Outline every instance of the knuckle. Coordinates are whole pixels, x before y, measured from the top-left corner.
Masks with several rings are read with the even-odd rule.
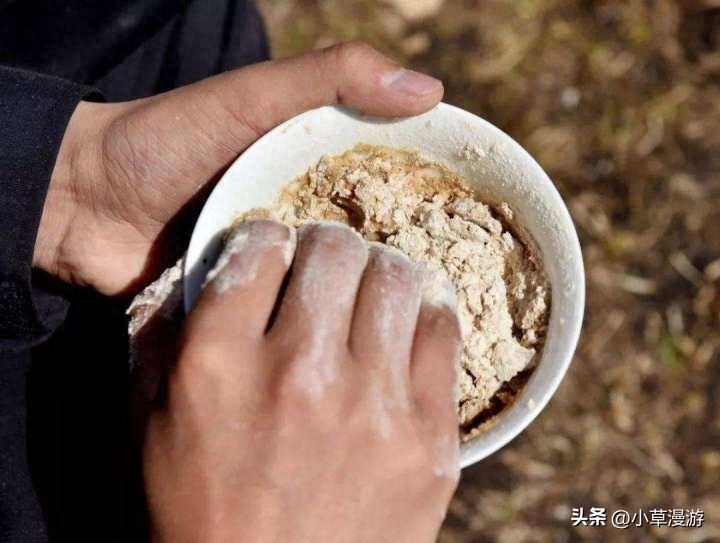
[[[406,457],[407,461],[406,467],[413,475],[418,486],[422,488],[430,487],[435,488],[454,488],[457,483],[458,466],[457,461],[457,455],[453,454],[451,449],[441,450],[436,443],[428,442],[428,436],[420,437],[415,441],[411,440]]]
[[[410,260],[403,253],[396,249],[383,245],[377,244],[373,244],[370,250],[370,256],[372,263],[372,271],[378,274],[382,280],[389,284],[392,290],[399,294],[406,295],[419,291],[419,282],[413,266]]]
[[[196,391],[214,389],[218,382],[218,374],[216,367],[217,360],[206,352],[194,348],[181,353],[176,366],[169,371],[167,383],[169,399],[174,402],[185,402],[192,398]]]
[[[237,244],[244,248],[246,244],[242,242],[242,238],[246,236],[248,241],[252,241],[249,246],[262,255],[278,247],[286,247],[288,244],[294,251],[295,241],[295,233],[293,229],[287,225],[279,222],[267,219],[251,220],[237,228],[230,236],[227,242],[227,246],[232,246],[232,239],[237,238],[241,241]]]
[[[228,272],[236,274],[238,278],[245,278],[249,281],[254,280],[257,275],[256,270],[260,262],[270,258],[272,254],[283,257],[288,265],[295,251],[295,231],[288,226],[278,222],[263,219],[249,221],[231,229],[224,243],[223,249],[212,271],[207,276],[209,281],[213,281],[218,277]]]
[[[233,370],[236,366],[235,361],[241,356],[253,357],[258,355],[261,351],[262,345],[261,339],[230,322],[226,322],[208,315],[199,318],[197,314],[191,313],[185,323],[180,334],[178,345],[179,365],[183,365],[209,375],[217,373],[223,375]]]
[[[365,244],[356,232],[349,227],[338,223],[316,223],[303,226],[299,231],[301,243],[307,246],[309,250],[327,252],[329,255],[344,258],[361,257],[364,259],[367,252]]]
[[[318,352],[316,341],[309,336],[293,342],[291,349],[289,345],[271,345],[273,359],[279,361],[269,382],[274,405],[284,420],[297,422],[302,427],[319,434],[340,431],[347,414],[347,405],[348,398],[345,380],[342,375],[342,368],[349,358],[349,351],[331,349]]]
[[[177,369],[179,375],[188,376],[192,379],[203,377],[210,377],[223,374],[224,361],[228,358],[229,346],[219,341],[208,338],[200,344],[193,342],[183,346],[180,357]]]
[[[300,228],[310,241],[324,241],[334,243],[352,243],[352,240],[356,240],[357,236],[351,228],[340,223],[326,222],[318,222],[304,225]]]
[[[294,429],[303,433],[310,433],[318,435],[336,434],[342,430],[343,423],[339,408],[329,399],[331,395],[326,392],[320,394],[315,390],[310,390],[302,383],[298,382],[297,376],[287,371],[283,376],[276,379],[273,384],[274,407],[278,420],[282,421],[282,425],[290,430]]]
[[[247,75],[243,70],[235,70],[227,75],[230,84],[223,88],[219,86],[209,86],[203,94],[204,107],[197,110],[203,112],[199,121],[205,123],[224,137],[213,140],[216,145],[226,146],[236,154],[238,148],[245,148],[248,143],[262,136],[269,129],[264,120],[267,116],[261,107],[242,107],[249,105],[232,89],[242,89],[244,80]],[[205,131],[206,135],[211,135],[213,131]],[[229,143],[224,140],[227,135]]]
[[[332,46],[328,50],[335,64],[341,67],[349,67],[354,66],[359,62],[371,56],[376,54],[375,49],[366,43],[361,41],[348,41]]]
[[[286,241],[291,235],[291,228],[285,224],[280,222],[268,219],[258,219],[245,223],[252,234],[258,235],[262,239],[270,243],[281,241]]]

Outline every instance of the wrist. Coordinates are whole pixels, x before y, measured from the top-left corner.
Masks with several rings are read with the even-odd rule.
[[[75,260],[75,251],[69,251],[67,245],[73,233],[73,227],[83,204],[87,205],[87,200],[90,195],[84,186],[87,180],[91,180],[97,175],[102,137],[102,124],[104,104],[99,104],[81,101],[73,112],[62,140],[51,176],[35,243],[33,258],[33,266],[65,281],[82,284],[81,272]]]

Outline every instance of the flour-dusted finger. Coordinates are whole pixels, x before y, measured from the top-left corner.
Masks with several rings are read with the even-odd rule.
[[[460,328],[456,310],[456,297],[454,288],[443,272],[420,268],[423,294],[414,341],[411,370],[412,389],[420,420],[421,431],[429,436],[436,475],[455,479],[458,475],[458,418],[457,414],[459,358],[462,346]]]
[[[396,408],[408,409],[410,404],[409,381],[410,358],[420,302],[420,289],[413,265],[407,257],[398,250],[379,243],[370,243],[368,263],[361,283],[353,319],[350,341],[350,348],[363,373],[363,380],[370,386],[370,391],[375,397],[373,404],[391,411]]]
[[[415,397],[420,409],[432,413],[441,412],[447,414],[451,409],[455,418],[456,399],[460,352],[462,347],[460,326],[457,314],[457,300],[454,287],[442,271],[419,266],[418,273],[421,279],[422,301],[415,331],[412,359],[412,384]]]
[[[267,220],[258,220],[244,223],[231,232],[216,264],[208,274],[203,291],[189,317],[189,330],[203,334],[207,338],[233,341],[236,337],[261,338],[266,329],[284,279],[292,261],[296,243],[296,233],[294,229],[278,222]]]
[[[366,244],[354,230],[340,223],[320,222],[303,225],[298,230],[298,241],[296,255],[291,274],[276,320],[268,334],[268,338],[283,358],[294,365],[291,375],[314,395],[319,395],[325,386],[338,378],[341,369],[333,366],[333,362],[341,358],[335,354],[347,352],[348,335],[358,286],[367,260]]]

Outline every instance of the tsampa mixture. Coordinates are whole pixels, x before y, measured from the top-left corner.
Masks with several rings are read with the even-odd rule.
[[[459,420],[464,440],[471,437],[493,422],[494,415],[512,401],[539,359],[549,316],[550,292],[540,259],[529,238],[522,236],[514,225],[513,212],[506,203],[493,208],[475,199],[473,192],[460,177],[438,164],[425,160],[417,153],[367,145],[359,145],[341,155],[325,157],[285,188],[271,209],[250,211],[240,221],[269,216],[293,226],[316,220],[338,221],[353,226],[367,241],[378,241],[397,248],[414,261],[445,274],[457,289],[459,314],[464,345],[461,357]]]

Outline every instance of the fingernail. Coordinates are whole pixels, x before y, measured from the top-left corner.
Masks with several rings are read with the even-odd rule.
[[[430,76],[410,70],[400,68],[383,76],[381,80],[381,85],[386,88],[406,94],[418,97],[427,95],[436,92],[442,88],[442,82]]]

